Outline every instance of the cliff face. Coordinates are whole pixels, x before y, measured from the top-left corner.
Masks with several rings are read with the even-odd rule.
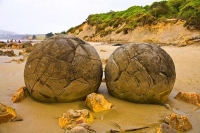
[[[96,32],[96,26],[92,26],[87,23],[84,23],[77,28],[74,33],[68,33],[83,39],[84,40],[89,41],[108,42],[106,43],[115,42],[127,42],[125,43],[134,42],[144,42],[153,43],[161,45],[170,45],[183,46],[193,44],[200,44],[200,31],[196,31],[183,26],[185,22],[186,21],[174,19],[168,19],[168,20],[154,24],[141,26],[136,27],[134,30],[129,30],[125,33],[121,30],[124,26],[126,24],[123,24],[117,28],[107,27],[103,30],[106,32],[107,31],[112,31],[107,34],[103,36],[97,33]]]

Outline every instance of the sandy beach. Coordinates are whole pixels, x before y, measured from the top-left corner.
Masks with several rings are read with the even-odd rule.
[[[200,109],[195,110],[196,105],[191,104],[175,99],[174,98],[178,92],[195,92],[200,94],[200,46],[194,45],[184,47],[166,46],[161,47],[172,57],[174,62],[176,70],[176,81],[173,89],[166,103],[172,107],[172,111],[168,110],[165,106],[148,104],[138,104],[132,103],[117,99],[109,95],[106,86],[105,82],[102,82],[100,87],[97,93],[103,94],[107,100],[114,104],[113,108],[111,110],[98,113],[91,112],[96,118],[90,126],[98,133],[105,133],[112,129],[117,129],[113,126],[113,122],[121,126],[122,129],[129,129],[139,127],[149,126],[150,128],[145,129],[138,131],[131,132],[136,133],[155,133],[155,126],[159,125],[160,122],[164,120],[165,116],[173,112],[178,113],[187,117],[190,121],[193,127],[194,128],[187,133],[196,133],[200,132]],[[42,103],[32,100],[30,96],[18,103],[13,103],[11,99],[13,95],[19,87],[24,86],[24,75],[23,77],[25,62],[21,63],[12,62],[6,63],[13,59],[17,59],[22,58],[22,56],[12,57],[0,56],[0,103],[10,106],[16,109],[17,113],[23,118],[23,121],[5,123],[0,125],[0,133],[62,133],[65,131],[59,127],[58,120],[59,116],[60,116],[69,109],[89,109],[84,105],[84,101],[69,103]],[[101,43],[89,43],[93,45],[102,59],[106,59],[118,46],[105,45],[101,45]],[[17,56],[20,50],[15,50]],[[102,52],[101,50],[106,50],[106,52]]]

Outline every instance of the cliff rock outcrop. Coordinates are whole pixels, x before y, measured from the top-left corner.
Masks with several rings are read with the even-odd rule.
[[[68,33],[76,36],[87,41],[91,41],[106,42],[110,43],[111,42],[144,42],[153,43],[161,45],[169,45],[184,46],[192,44],[196,44],[200,43],[200,31],[193,30],[190,26],[184,27],[185,21],[176,19],[167,19],[167,20],[149,25],[139,26],[132,30],[128,30],[125,34],[123,30],[120,30],[126,25],[124,24],[121,25],[116,28],[111,27],[107,27],[104,29],[105,33],[110,30],[110,34],[104,34],[104,36],[96,31],[97,30],[95,25],[93,26],[85,22],[76,29],[74,33]]]

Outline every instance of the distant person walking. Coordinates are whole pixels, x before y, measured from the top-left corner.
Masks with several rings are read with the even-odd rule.
[[[20,39],[19,41],[18,39],[18,43],[21,43]]]

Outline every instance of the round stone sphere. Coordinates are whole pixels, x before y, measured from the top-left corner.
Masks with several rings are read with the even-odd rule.
[[[140,43],[130,44],[122,46],[116,49],[110,56],[107,62],[105,69],[105,78],[107,87],[110,94],[115,97],[124,100],[136,103],[164,103],[168,97],[173,88],[175,81],[176,76],[174,63],[170,56],[161,48],[158,46],[151,44]]]
[[[34,49],[30,54],[25,64],[24,77],[25,84],[30,95],[35,99],[42,102],[71,102],[76,101],[85,100],[86,96],[91,93],[97,91],[101,83],[102,77],[102,65],[101,60],[97,52],[94,47],[80,39],[74,36],[64,35],[59,35],[47,39]]]

